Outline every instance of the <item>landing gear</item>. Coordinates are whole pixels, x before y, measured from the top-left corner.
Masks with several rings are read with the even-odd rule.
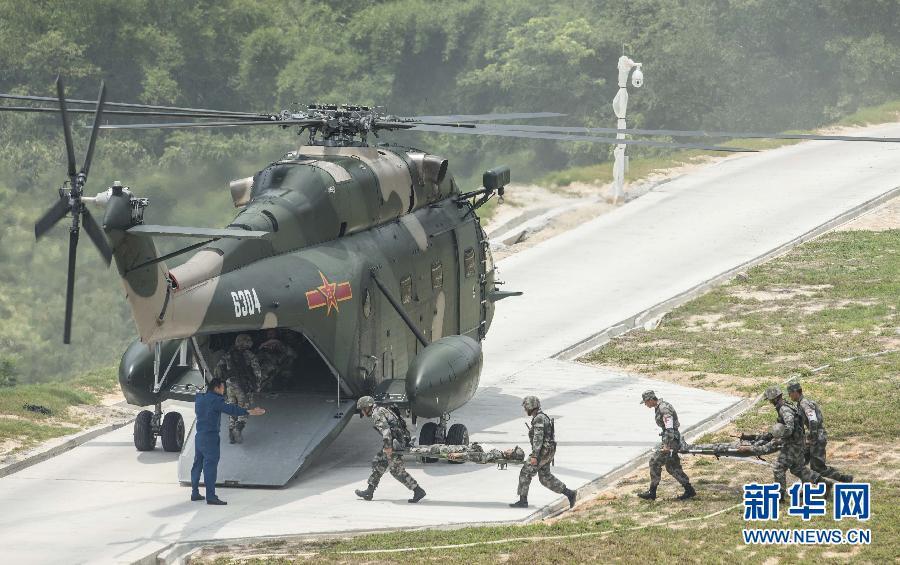
[[[438,429],[438,425],[433,422],[427,422],[421,427],[419,438],[419,446],[433,445],[440,442],[436,442]],[[438,458],[424,457],[421,458],[423,463],[434,463],[438,461]]]
[[[152,425],[153,415],[153,411],[145,410],[139,413],[135,420],[134,427],[134,442],[135,446],[138,451],[152,451],[156,445],[156,436],[153,431]]]
[[[164,416],[162,411],[161,404],[156,404],[154,411],[144,410],[139,413],[135,420],[134,427],[134,445],[138,451],[151,451],[155,449],[157,441],[157,437],[161,437],[163,449],[168,452],[180,452],[184,444],[185,432],[183,417],[177,412],[170,412]]]
[[[184,421],[182,415],[177,412],[170,412],[164,415],[160,433],[163,449],[168,452],[180,452],[184,444],[185,430]]]
[[[451,426],[447,434],[447,443],[451,445],[469,445],[469,438],[466,426],[460,423],[456,423]],[[448,460],[448,463],[455,464],[462,464],[462,461],[456,461]]]
[[[469,436],[466,426],[460,423],[453,424],[448,431],[447,426],[449,418],[449,414],[443,414],[438,423],[432,422],[427,422],[421,427],[419,439],[419,445],[422,446],[439,444],[458,445],[469,445]],[[438,458],[423,457],[421,462],[428,463],[438,462]],[[447,461],[450,463],[462,463],[457,461]]]

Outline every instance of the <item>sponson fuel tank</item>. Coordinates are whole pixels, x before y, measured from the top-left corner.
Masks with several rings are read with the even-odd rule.
[[[459,335],[452,335],[433,342],[417,355],[407,370],[406,379],[406,391],[412,412],[421,418],[435,418],[463,406],[476,392],[483,362],[482,348],[480,343],[467,336]]]

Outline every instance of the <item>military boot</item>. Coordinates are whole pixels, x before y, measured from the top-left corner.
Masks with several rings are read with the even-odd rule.
[[[235,437],[235,429],[233,428],[229,428],[229,442],[230,444],[234,444],[236,442]]]
[[[528,506],[527,496],[520,496],[519,500],[517,502],[511,503],[509,505],[510,507],[517,508],[527,508]]]
[[[567,498],[569,503],[570,509],[574,507],[576,500],[576,491],[571,490],[565,487],[563,493]]]
[[[413,491],[413,498],[407,500],[410,503],[416,503],[426,496],[426,493],[421,487],[417,486]]]
[[[852,483],[854,479],[853,475],[848,474],[844,473],[838,473],[835,478],[836,482],[848,483]]]
[[[242,431],[245,425],[245,422],[238,422],[234,429],[234,433],[233,435],[234,439],[233,443],[240,444],[243,442]]]
[[[369,501],[373,500],[373,496],[375,489],[370,483],[365,490],[355,490],[356,495],[364,500]]]
[[[645,500],[655,500],[657,497],[657,486],[654,485],[649,487],[649,488],[646,492],[640,493],[636,496]]]
[[[683,494],[677,497],[677,499],[682,501],[687,500],[696,496],[696,491],[690,483],[685,485]]]

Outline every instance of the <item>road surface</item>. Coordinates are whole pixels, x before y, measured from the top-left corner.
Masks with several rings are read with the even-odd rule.
[[[780,246],[833,218],[900,185],[900,146],[870,143],[809,142],[759,154],[735,157],[675,180],[610,213],[501,261],[498,268],[509,290],[523,290],[526,295],[501,301],[485,346],[485,369],[478,394],[453,419],[467,424],[473,441],[504,447],[528,442],[519,402],[526,393],[542,396],[549,415],[554,416],[560,445],[554,472],[572,488],[584,484],[650,449],[657,434],[650,411],[639,404],[641,390],[652,388],[676,406],[683,427],[693,424],[737,402],[736,398],[554,359],[555,354],[616,323]],[[179,541],[433,525],[520,519],[558,498],[534,482],[528,511],[506,507],[515,498],[516,468],[502,471],[488,465],[410,464],[411,472],[429,493],[419,505],[407,505],[408,492],[388,475],[371,503],[358,500],[351,491],[363,486],[379,440],[368,421],[354,420],[318,461],[284,490],[221,489],[228,506],[214,507],[188,501],[189,490],[176,482],[177,454],[134,451],[130,426],[101,436],[67,453],[0,479],[0,545],[5,563],[130,562]],[[868,129],[871,135],[900,136],[900,124]],[[190,417],[190,405],[180,407]]]

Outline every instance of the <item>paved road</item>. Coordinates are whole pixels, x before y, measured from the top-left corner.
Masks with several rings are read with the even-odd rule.
[[[735,398],[552,359],[553,355],[596,332],[751,259],[900,184],[900,146],[804,143],[763,154],[734,158],[674,181],[607,215],[507,259],[499,265],[508,288],[527,292],[524,297],[502,301],[485,347],[485,371],[477,397],[454,416],[469,426],[473,440],[504,447],[527,441],[517,399],[526,393],[539,392],[556,422],[561,443],[555,472],[571,486],[581,485],[648,450],[656,436],[650,411],[637,404],[641,389],[652,387],[676,406],[685,427],[736,402]],[[224,489],[229,507],[214,507],[186,502],[188,491],[175,483],[177,454],[134,452],[129,427],[107,434],[60,456],[0,480],[0,544],[5,562],[118,562],[138,559],[175,541],[520,519],[530,512],[505,507],[513,499],[517,472],[473,465],[411,465],[412,473],[430,494],[416,507],[406,504],[407,491],[387,477],[372,503],[356,500],[351,489],[363,484],[378,439],[368,423],[356,419],[318,462],[285,490]],[[558,498],[535,483],[530,500],[536,507]],[[900,136],[900,125],[874,129],[878,134]]]

